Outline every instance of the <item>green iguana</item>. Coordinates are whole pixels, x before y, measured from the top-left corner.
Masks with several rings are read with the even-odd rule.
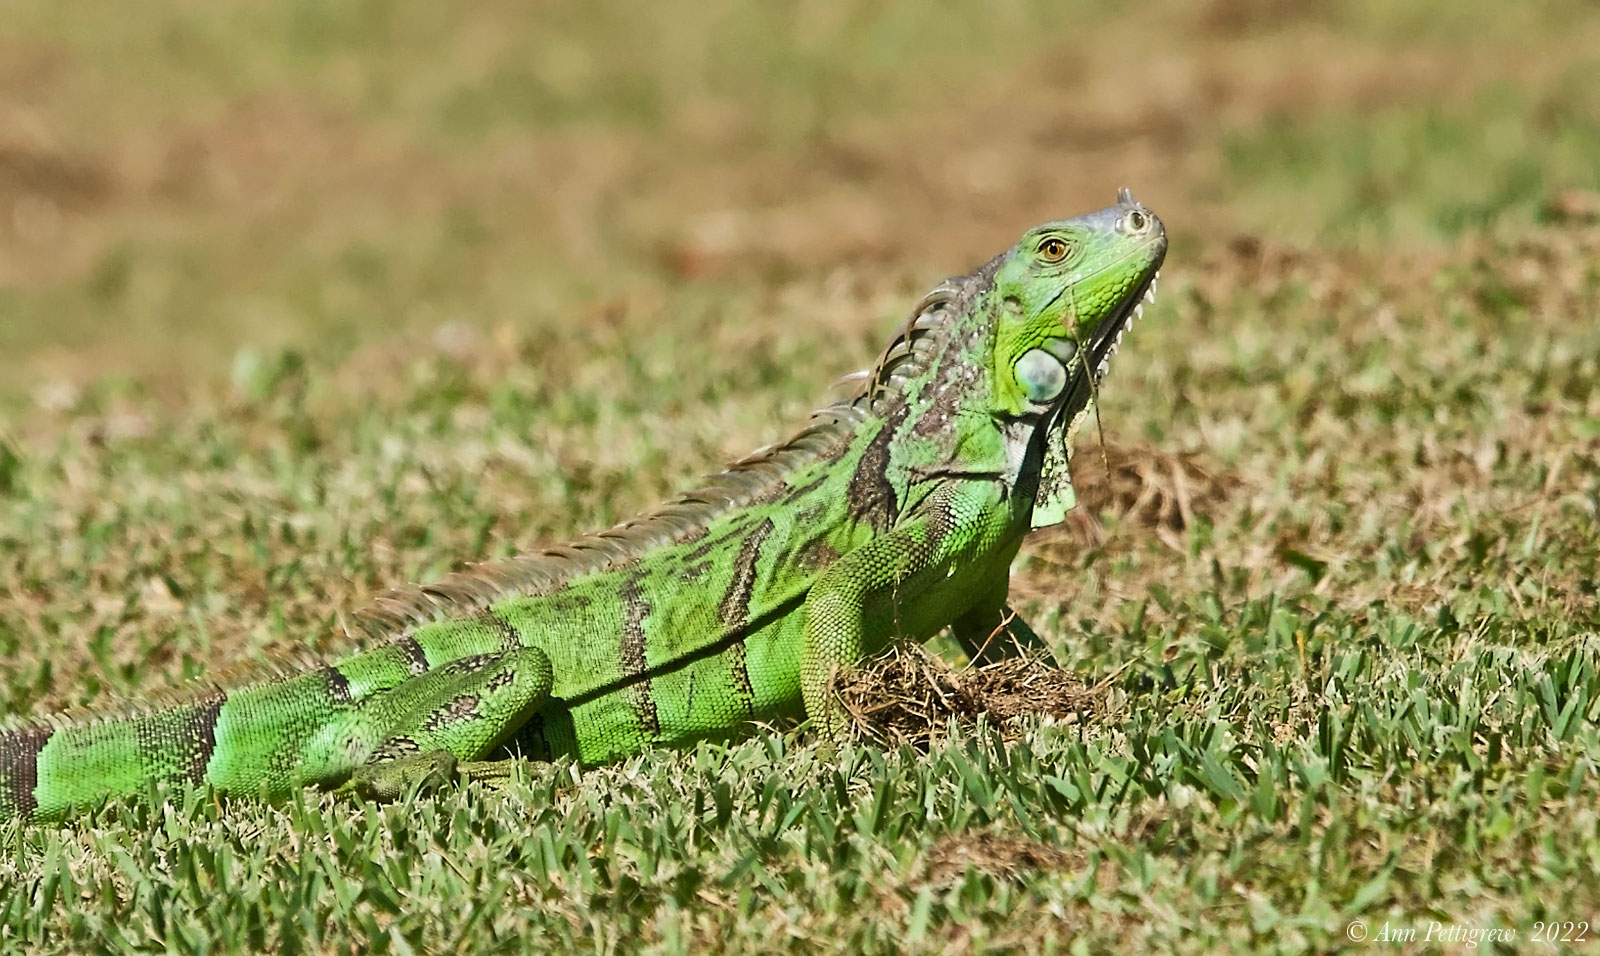
[[[8,723],[0,734],[0,819],[52,820],[111,796],[140,793],[154,780],[193,782],[227,793],[271,796],[310,784],[387,798],[423,781],[502,774],[509,761],[483,762],[490,755],[572,756],[586,766],[650,748],[734,735],[754,722],[808,716],[828,738],[845,729],[846,714],[831,694],[831,680],[898,639],[925,640],[947,626],[971,656],[1011,654],[1039,640],[1006,608],[1009,566],[1029,528],[1059,523],[1074,503],[1067,458],[1121,337],[1152,294],[1167,245],[1162,223],[1123,190],[1110,209],[1032,229],[1014,247],[967,276],[948,280],[928,293],[850,397],[825,408],[792,440],[741,460],[686,494],[617,527],[545,551],[457,572],[434,584],[382,596],[360,619],[364,648],[334,661],[289,667],[247,681],[206,683],[129,708]]]

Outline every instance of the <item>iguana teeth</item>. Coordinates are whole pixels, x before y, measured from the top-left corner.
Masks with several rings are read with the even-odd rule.
[[[1144,303],[1141,301],[1128,313],[1118,330],[1106,354],[1099,365],[1095,374],[1097,381],[1105,376],[1109,369],[1109,362],[1119,349],[1123,338],[1135,319],[1142,317]],[[1144,297],[1145,301],[1153,301],[1153,295],[1154,277],[1151,286],[1147,288]]]

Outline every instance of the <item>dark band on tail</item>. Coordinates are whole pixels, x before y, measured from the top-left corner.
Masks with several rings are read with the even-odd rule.
[[[189,755],[190,761],[187,776],[191,783],[198,784],[204,781],[208,766],[215,749],[216,741],[215,732],[222,708],[227,699],[227,694],[219,689],[196,702],[189,723],[189,738],[195,742]]]
[[[13,815],[25,820],[29,818],[37,806],[35,794],[38,756],[53,735],[53,729],[42,727],[31,727],[0,733],[0,800]]]
[[[136,717],[130,727],[137,742],[140,761],[150,775],[159,779],[179,779],[194,784],[204,781],[207,768],[215,748],[215,731],[221,710],[228,694],[214,686],[201,696],[170,709],[159,710]]]

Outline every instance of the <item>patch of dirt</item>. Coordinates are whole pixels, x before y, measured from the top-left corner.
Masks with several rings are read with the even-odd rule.
[[[1600,223],[1600,192],[1574,188],[1568,188],[1557,192],[1548,202],[1546,212],[1549,218],[1558,223],[1581,224]]]
[[[1074,863],[1075,857],[1066,851],[1032,839],[981,832],[949,835],[936,841],[927,854],[924,881],[929,884],[947,886],[957,883],[969,869],[1001,879],[1016,881],[1033,872],[1066,870]]]
[[[0,284],[11,284],[32,275],[39,263],[46,263],[62,243],[70,241],[83,219],[97,215],[116,200],[120,185],[114,172],[103,156],[70,150],[54,140],[35,112],[7,102],[0,95]]]
[[[54,46],[0,37],[0,287],[33,281],[40,273],[53,274],[63,246],[74,242],[85,221],[101,213],[117,199],[120,187],[115,170],[103,152],[65,143],[57,128],[58,92],[71,81],[72,59]]]
[[[1196,26],[1206,34],[1215,37],[1233,37],[1247,34],[1277,30],[1293,24],[1331,18],[1332,11],[1328,5],[1303,3],[1296,0],[1210,0],[1195,7]]]
[[[1018,718],[1036,716],[1068,721],[1104,711],[1106,685],[1087,686],[1081,678],[1033,657],[1015,658],[959,670],[917,645],[897,647],[836,684],[835,693],[862,734],[894,746],[906,744],[922,748],[944,731],[949,719],[974,723],[983,714],[1010,740],[1018,736]]]
[[[38,200],[74,208],[92,206],[107,197],[111,191],[110,175],[102,163],[90,158],[73,156],[27,144],[0,141],[0,202],[11,204],[30,196]]]

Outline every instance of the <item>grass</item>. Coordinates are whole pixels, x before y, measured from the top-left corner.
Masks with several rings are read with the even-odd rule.
[[[1104,398],[1105,457],[1090,439],[1074,467],[1086,506],[1018,559],[1013,592],[1064,663],[1106,693],[1078,723],[1033,725],[1015,742],[970,724],[920,750],[862,745],[828,759],[790,731],[588,771],[541,765],[502,792],[472,789],[376,808],[305,795],[286,804],[127,801],[70,826],[0,832],[0,950],[24,952],[863,951],[1314,951],[1380,947],[1347,934],[1448,926],[1510,929],[1524,952],[1543,922],[1597,921],[1600,860],[1595,783],[1600,707],[1600,219],[1594,10],[1586,5],[1145,3],[1121,12],[1017,3],[996,18],[840,0],[793,14],[711,3],[652,18],[554,3],[548,9],[161,5],[127,24],[63,4],[14,3],[0,36],[0,494],[0,714],[102,702],[305,647],[338,648],[338,621],[376,591],[616,521],[799,422],[834,377],[865,362],[924,287],[995,252],[1032,221],[1100,206],[1124,183],[1165,218],[1175,240],[1158,302],[1122,348]]]

